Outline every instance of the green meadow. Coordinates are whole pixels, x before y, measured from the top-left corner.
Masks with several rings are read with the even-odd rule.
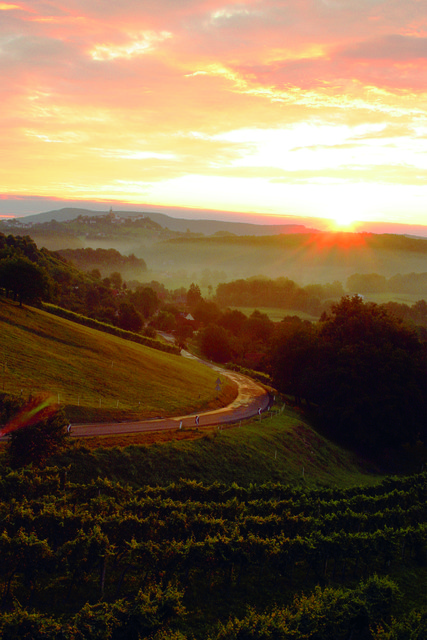
[[[6,393],[26,397],[42,392],[50,393],[65,409],[67,417],[74,422],[118,420],[178,415],[224,404],[236,395],[233,384],[224,384],[217,401],[216,382],[218,374],[199,363],[125,340],[69,321],[32,307],[21,307],[3,299],[0,303],[0,325],[1,335],[0,358],[0,390]]]
[[[240,311],[248,317],[250,317],[255,310],[257,310],[267,315],[272,322],[280,322],[287,316],[297,316],[303,320],[308,320],[312,322],[318,322],[318,317],[313,316],[303,311],[290,309],[276,308],[264,307],[260,306],[258,307],[230,307],[231,309],[235,309]]]

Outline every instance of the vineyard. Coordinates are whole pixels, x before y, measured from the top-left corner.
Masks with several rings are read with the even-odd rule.
[[[427,474],[388,479],[373,487],[342,489],[310,489],[270,483],[245,487],[217,483],[207,486],[193,481],[136,489],[101,479],[90,484],[71,484],[64,469],[50,468],[40,471],[29,469],[5,472],[0,481],[1,536],[0,591],[1,600],[0,635],[3,639],[52,638],[113,640],[147,638],[183,640],[273,639],[302,638],[320,639],[371,638],[426,638],[427,615],[403,593],[398,577],[409,572],[418,581],[422,592],[426,577],[427,521]]]

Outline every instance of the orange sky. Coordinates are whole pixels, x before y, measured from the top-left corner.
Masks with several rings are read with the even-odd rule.
[[[136,204],[141,203],[336,219],[343,226],[355,219],[427,224],[427,0],[206,0],[33,0],[26,2],[0,2],[1,127],[0,188],[0,213],[13,213],[17,199],[46,198]]]

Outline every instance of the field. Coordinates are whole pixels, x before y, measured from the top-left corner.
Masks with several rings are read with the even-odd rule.
[[[278,308],[272,308],[259,306],[257,307],[229,307],[232,309],[236,309],[242,312],[248,317],[253,313],[255,309],[267,315],[272,322],[281,322],[285,316],[297,316],[303,320],[307,320],[311,322],[317,322],[319,318],[299,310]],[[418,294],[397,294],[391,293],[373,294],[364,294],[363,298],[365,302],[373,302],[377,304],[383,304],[391,301],[406,304],[410,307],[423,297]],[[337,298],[334,303],[339,301]]]
[[[0,302],[1,352],[1,391],[25,397],[42,391],[50,393],[65,408],[68,419],[74,422],[133,419],[177,415],[223,405],[235,398],[236,390],[232,384],[224,384],[223,389],[216,400],[216,374],[208,368],[179,356],[164,353],[51,315],[38,309],[18,306],[4,300]]]
[[[372,486],[343,489],[313,489],[274,482],[241,486],[235,482],[205,484],[185,479],[166,485],[134,487],[113,482],[105,476],[87,483],[76,482],[69,470],[50,468],[40,472],[33,469],[16,472],[4,470],[0,482],[0,514],[4,527],[0,542],[1,557],[0,580],[5,611],[0,613],[0,632],[4,638],[78,638],[84,640],[129,638],[159,640],[287,640],[291,638],[378,640],[395,638],[423,640],[426,629],[425,604],[422,587],[427,577],[424,560],[427,537],[425,509],[427,474],[403,478],[389,478]],[[379,631],[385,624],[408,625],[411,635],[383,636]],[[22,635],[30,627],[32,635]]]
[[[308,320],[312,322],[317,322],[318,318],[299,310],[273,308],[265,307],[259,306],[261,307],[256,307],[257,310],[267,315],[271,321],[276,322],[281,322],[285,316],[297,316],[303,320]],[[248,317],[255,311],[255,308],[255,307],[231,307],[231,309],[236,309],[242,312]]]
[[[390,301],[411,306],[419,300],[427,298],[427,295],[404,293],[395,293],[390,292],[386,293],[380,293],[364,294],[364,300],[367,302],[373,302],[377,304],[381,304],[386,303]]]

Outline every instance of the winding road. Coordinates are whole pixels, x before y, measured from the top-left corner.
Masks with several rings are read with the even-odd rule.
[[[180,422],[182,428],[195,427],[196,414],[199,418],[199,426],[211,426],[235,422],[252,417],[257,414],[259,410],[263,411],[269,406],[269,396],[263,387],[253,380],[241,374],[227,370],[221,367],[200,359],[186,351],[182,349],[181,356],[198,360],[216,371],[220,374],[233,380],[238,385],[238,395],[232,403],[226,407],[197,414],[195,413],[182,416],[119,423],[115,422],[108,423],[72,424],[70,435],[74,437],[86,437],[117,434],[127,434],[148,431],[175,430],[180,428]]]

